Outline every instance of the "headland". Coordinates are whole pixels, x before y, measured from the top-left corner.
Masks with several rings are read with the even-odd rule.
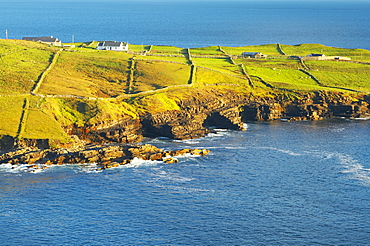
[[[145,138],[165,137],[169,139],[190,139],[206,136],[214,127],[235,130],[244,130],[244,124],[253,121],[282,120],[286,121],[307,120],[321,120],[335,117],[354,118],[370,118],[370,51],[359,49],[345,49],[313,44],[289,45],[275,44],[240,47],[226,47],[216,46],[200,48],[183,48],[168,46],[138,45],[128,45],[128,50],[118,52],[98,49],[100,42],[75,43],[62,47],[25,40],[0,40],[0,53],[2,61],[0,88],[0,131],[1,163],[55,164],[66,163],[98,163],[102,169],[127,163],[135,157],[151,160],[156,155],[159,161],[180,153],[171,153],[146,146],[139,157],[132,153],[145,146],[139,143]],[[207,150],[188,150],[190,154],[206,155]]]

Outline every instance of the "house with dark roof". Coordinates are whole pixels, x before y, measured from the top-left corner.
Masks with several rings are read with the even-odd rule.
[[[52,36],[48,37],[23,37],[22,40],[32,41],[37,42],[43,43],[55,46],[62,46],[62,42],[57,38],[55,38]]]
[[[242,55],[243,58],[266,58],[267,56],[259,52],[243,52]]]
[[[97,47],[98,50],[104,50],[121,51],[128,51],[128,43],[119,42],[115,41],[103,41],[105,42],[100,42]]]

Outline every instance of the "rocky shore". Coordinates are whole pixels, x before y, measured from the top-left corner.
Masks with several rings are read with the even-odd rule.
[[[66,131],[71,134],[77,136],[84,141],[95,143],[117,142],[122,143],[140,142],[145,137],[164,137],[181,140],[202,137],[209,133],[212,127],[222,128],[234,130],[244,130],[244,123],[254,121],[266,121],[283,119],[285,121],[310,120],[319,120],[338,117],[353,118],[363,118],[370,117],[370,96],[363,96],[355,99],[340,93],[319,92],[302,94],[298,94],[293,98],[288,94],[281,94],[265,96],[250,94],[238,94],[231,91],[222,92],[215,90],[210,90],[206,93],[193,94],[186,99],[178,102],[180,110],[171,110],[153,114],[149,113],[142,115],[140,119],[125,118],[118,122],[112,123],[103,122],[95,125],[88,125],[81,127],[70,126]]]
[[[177,102],[181,110],[171,110],[153,114],[149,113],[141,115],[139,120],[128,117],[112,122],[101,122],[97,124],[80,127],[73,125],[64,129],[75,140],[67,144],[59,144],[59,148],[51,148],[49,140],[45,139],[26,139],[18,140],[9,136],[0,136],[0,163],[9,163],[13,165],[26,164],[33,168],[46,168],[51,165],[85,163],[96,163],[99,169],[113,167],[130,163],[135,158],[146,160],[159,160],[168,163],[176,162],[175,156],[187,154],[194,155],[206,155],[210,151],[196,149],[192,150],[164,151],[150,145],[135,145],[147,137],[151,138],[162,137],[182,140],[202,137],[211,132],[213,127],[235,130],[244,130],[244,123],[255,121],[261,121],[282,120],[286,121],[307,120],[319,120],[337,117],[352,118],[365,118],[370,117],[370,96],[363,96],[356,98],[337,93],[321,92],[298,94],[291,99],[291,94],[281,94],[265,96],[261,96],[250,94],[237,94],[230,91],[222,92],[210,90],[208,94],[192,94],[187,99]]]
[[[3,152],[0,156],[0,163],[12,164],[14,169],[20,164],[26,165],[25,168],[28,171],[35,171],[39,169],[45,169],[53,165],[72,164],[96,164],[97,170],[100,170],[119,166],[129,164],[135,159],[157,161],[162,161],[167,164],[176,163],[179,161],[176,157],[185,155],[198,156],[206,156],[211,151],[204,149],[186,149],[170,151],[165,151],[149,144],[141,145],[122,145],[117,144],[113,145],[89,145],[73,149],[60,148],[56,149],[42,149],[35,147],[31,147],[12,149]]]

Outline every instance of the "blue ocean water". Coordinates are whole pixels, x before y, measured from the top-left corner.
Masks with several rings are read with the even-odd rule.
[[[149,142],[165,149],[204,147],[213,151],[207,157],[181,157],[179,164],[166,164],[159,162],[138,162],[125,166],[100,172],[91,172],[88,166],[56,166],[38,173],[26,173],[14,171],[2,164],[0,174],[0,223],[3,229],[0,238],[1,245],[370,245],[370,158],[369,121],[338,121],[250,123],[246,132],[225,131],[203,138],[187,141],[169,141],[153,140]]]
[[[185,48],[215,45],[238,46],[278,43],[284,44],[319,43],[330,46],[349,48],[359,48],[370,49],[370,1],[296,1],[192,1],[166,0],[151,1],[139,0],[135,1],[115,0],[63,0],[59,1],[37,0],[0,0],[0,29],[2,34],[0,37],[5,38],[5,30],[8,30],[9,38],[21,38],[25,36],[56,36],[64,42],[71,42],[73,34],[76,41],[85,42],[95,40],[106,40],[127,41],[132,44],[174,45]]]
[[[169,165],[158,162],[138,162],[118,168],[95,172],[88,166],[56,166],[37,173],[26,173],[21,170],[13,170],[7,165],[0,165],[0,245],[370,245],[370,121],[331,120],[316,122],[290,122],[250,123],[246,132],[222,131],[215,135],[189,141],[174,141],[152,140],[148,142],[164,149],[197,148],[208,148],[213,151],[206,157],[183,157],[178,164]],[[317,43],[333,46],[370,49],[369,2],[276,2],[272,3],[243,1],[235,2],[177,2],[93,1],[0,1],[0,30],[9,30],[9,38],[52,35],[67,43],[74,34],[76,41],[105,40],[120,40],[138,44],[157,44],[196,47],[212,45],[239,46],[280,42],[284,44]]]

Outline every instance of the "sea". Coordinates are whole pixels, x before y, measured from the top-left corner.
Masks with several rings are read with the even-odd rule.
[[[332,119],[319,121],[283,122],[246,122],[247,131],[234,131],[219,129],[206,137],[190,140],[145,139],[142,143],[149,143],[165,150],[188,148],[208,148],[212,153],[203,157],[184,156],[175,164],[136,160],[131,164],[97,172],[93,165],[60,165],[34,173],[27,172],[20,167],[15,169],[6,164],[0,165],[0,245],[247,245],[370,245],[370,121],[365,119]],[[201,47],[213,45],[240,46],[274,43],[288,44],[315,43],[338,47],[370,49],[370,1],[364,1],[198,1],[122,1],[116,0],[76,1],[70,0],[50,1],[0,0],[0,30],[8,30],[9,38],[17,39],[26,36],[56,36],[66,43],[74,36],[76,42],[99,40],[127,41],[133,44],[173,45],[180,47]]]

